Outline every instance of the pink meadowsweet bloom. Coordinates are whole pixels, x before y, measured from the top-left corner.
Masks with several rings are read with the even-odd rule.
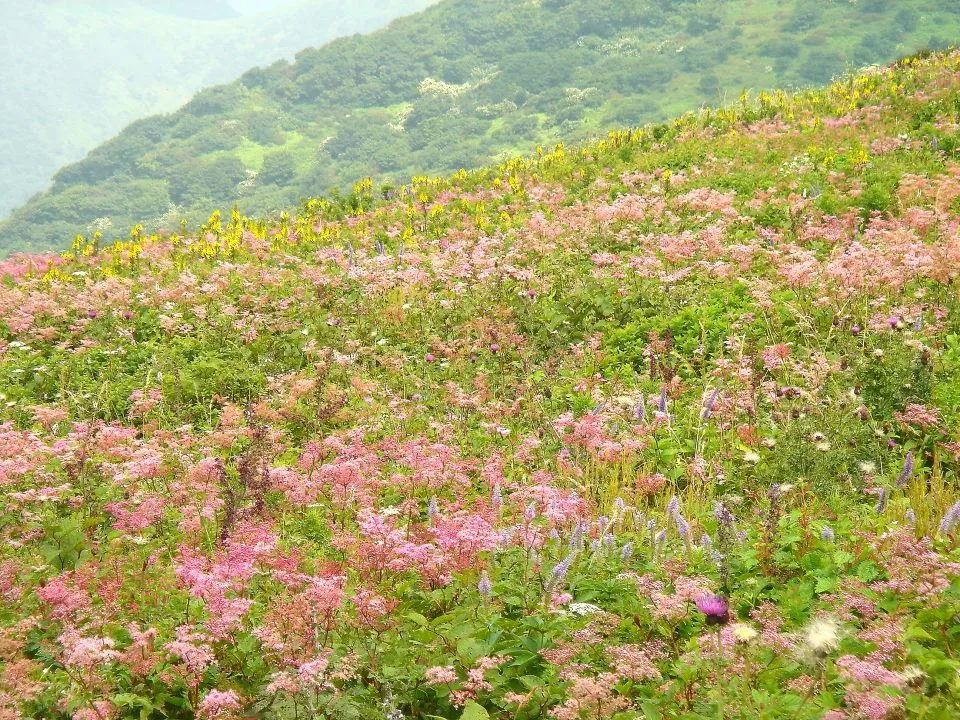
[[[67,572],[51,579],[45,586],[37,588],[35,592],[38,598],[52,607],[51,616],[58,619],[69,617],[80,610],[89,608],[91,604],[90,596],[81,588],[77,588],[73,572]]]
[[[940,411],[936,408],[929,408],[921,404],[913,403],[909,403],[903,411],[894,413],[895,419],[904,424],[924,428],[936,427],[942,423],[942,417]]]
[[[456,671],[452,667],[446,666],[435,666],[426,669],[424,674],[427,684],[431,685],[444,684],[455,682],[458,678]]]
[[[83,707],[75,711],[71,717],[71,720],[110,720],[117,716],[118,708],[111,702],[107,700],[94,700],[91,707]]]
[[[65,665],[76,668],[91,669],[116,660],[121,654],[114,649],[115,642],[111,638],[82,636],[74,627],[67,627],[61,635],[59,639],[64,649],[62,660]]]
[[[772,345],[765,348],[762,353],[764,365],[768,371],[772,371],[782,366],[791,353],[790,346],[784,343]]]
[[[197,709],[197,718],[210,719],[223,717],[231,711],[239,709],[241,704],[240,699],[236,692],[230,690],[226,691],[212,690],[201,700]]]

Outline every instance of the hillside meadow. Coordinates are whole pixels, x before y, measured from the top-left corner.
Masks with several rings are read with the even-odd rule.
[[[920,54],[810,91],[762,93],[578,146],[553,145],[485,169],[382,188],[367,180],[337,198],[306,200],[298,211],[265,220],[215,212],[197,233],[152,234],[139,224],[121,241],[88,234],[63,254],[16,256],[0,264],[0,529],[0,717],[66,720],[295,718],[748,719],[949,720],[960,713],[960,552],[960,435],[960,53]]]

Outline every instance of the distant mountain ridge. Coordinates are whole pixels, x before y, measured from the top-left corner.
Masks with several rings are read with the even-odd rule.
[[[392,18],[427,6],[432,0],[356,0],[347,7],[337,0],[98,0],[58,0],[54,2],[0,2],[0,21],[6,40],[0,47],[0,176],[0,218],[49,184],[50,177],[66,163],[74,162],[134,120],[158,112],[175,110],[200,88],[229,80],[251,67],[291,56],[302,47],[319,44],[340,35],[375,29]]]
[[[52,189],[33,198],[0,227],[4,249],[63,247],[76,232],[91,232],[95,222],[109,237],[142,220],[153,229],[204,220],[213,208],[237,205],[245,213],[270,213],[289,208],[302,198],[346,187],[368,175],[378,184],[401,181],[415,174],[446,173],[557,141],[580,140],[613,127],[658,121],[703,103],[732,102],[743,89],[819,84],[852,67],[884,62],[926,46],[946,46],[960,38],[960,7],[929,0],[834,2],[830,0],[649,0],[446,0],[373,34],[343,38],[296,54],[296,61],[248,71],[234,83],[202,91],[176,113],[143,119],[56,175]]]

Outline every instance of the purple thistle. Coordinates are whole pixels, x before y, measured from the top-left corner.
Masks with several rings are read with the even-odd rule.
[[[695,600],[697,609],[704,614],[708,625],[721,625],[726,624],[729,620],[729,607],[727,599],[718,595],[703,595]]]
[[[903,467],[896,481],[895,486],[897,488],[902,488],[908,481],[912,475],[914,467],[914,460],[912,451],[908,451],[906,455]]]

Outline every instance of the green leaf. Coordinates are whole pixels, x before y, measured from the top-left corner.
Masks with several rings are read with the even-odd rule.
[[[837,586],[837,577],[819,577],[816,582],[814,590],[817,594],[828,592],[832,592]]]
[[[640,706],[647,720],[661,720],[661,715],[659,711],[656,707],[653,701],[648,700],[641,703]]]
[[[489,720],[489,715],[485,709],[474,701],[468,701],[465,706],[463,712],[460,717],[460,720]]]
[[[859,564],[856,569],[856,575],[865,582],[869,582],[877,578],[880,574],[879,568],[877,566],[873,561],[866,560]]]

